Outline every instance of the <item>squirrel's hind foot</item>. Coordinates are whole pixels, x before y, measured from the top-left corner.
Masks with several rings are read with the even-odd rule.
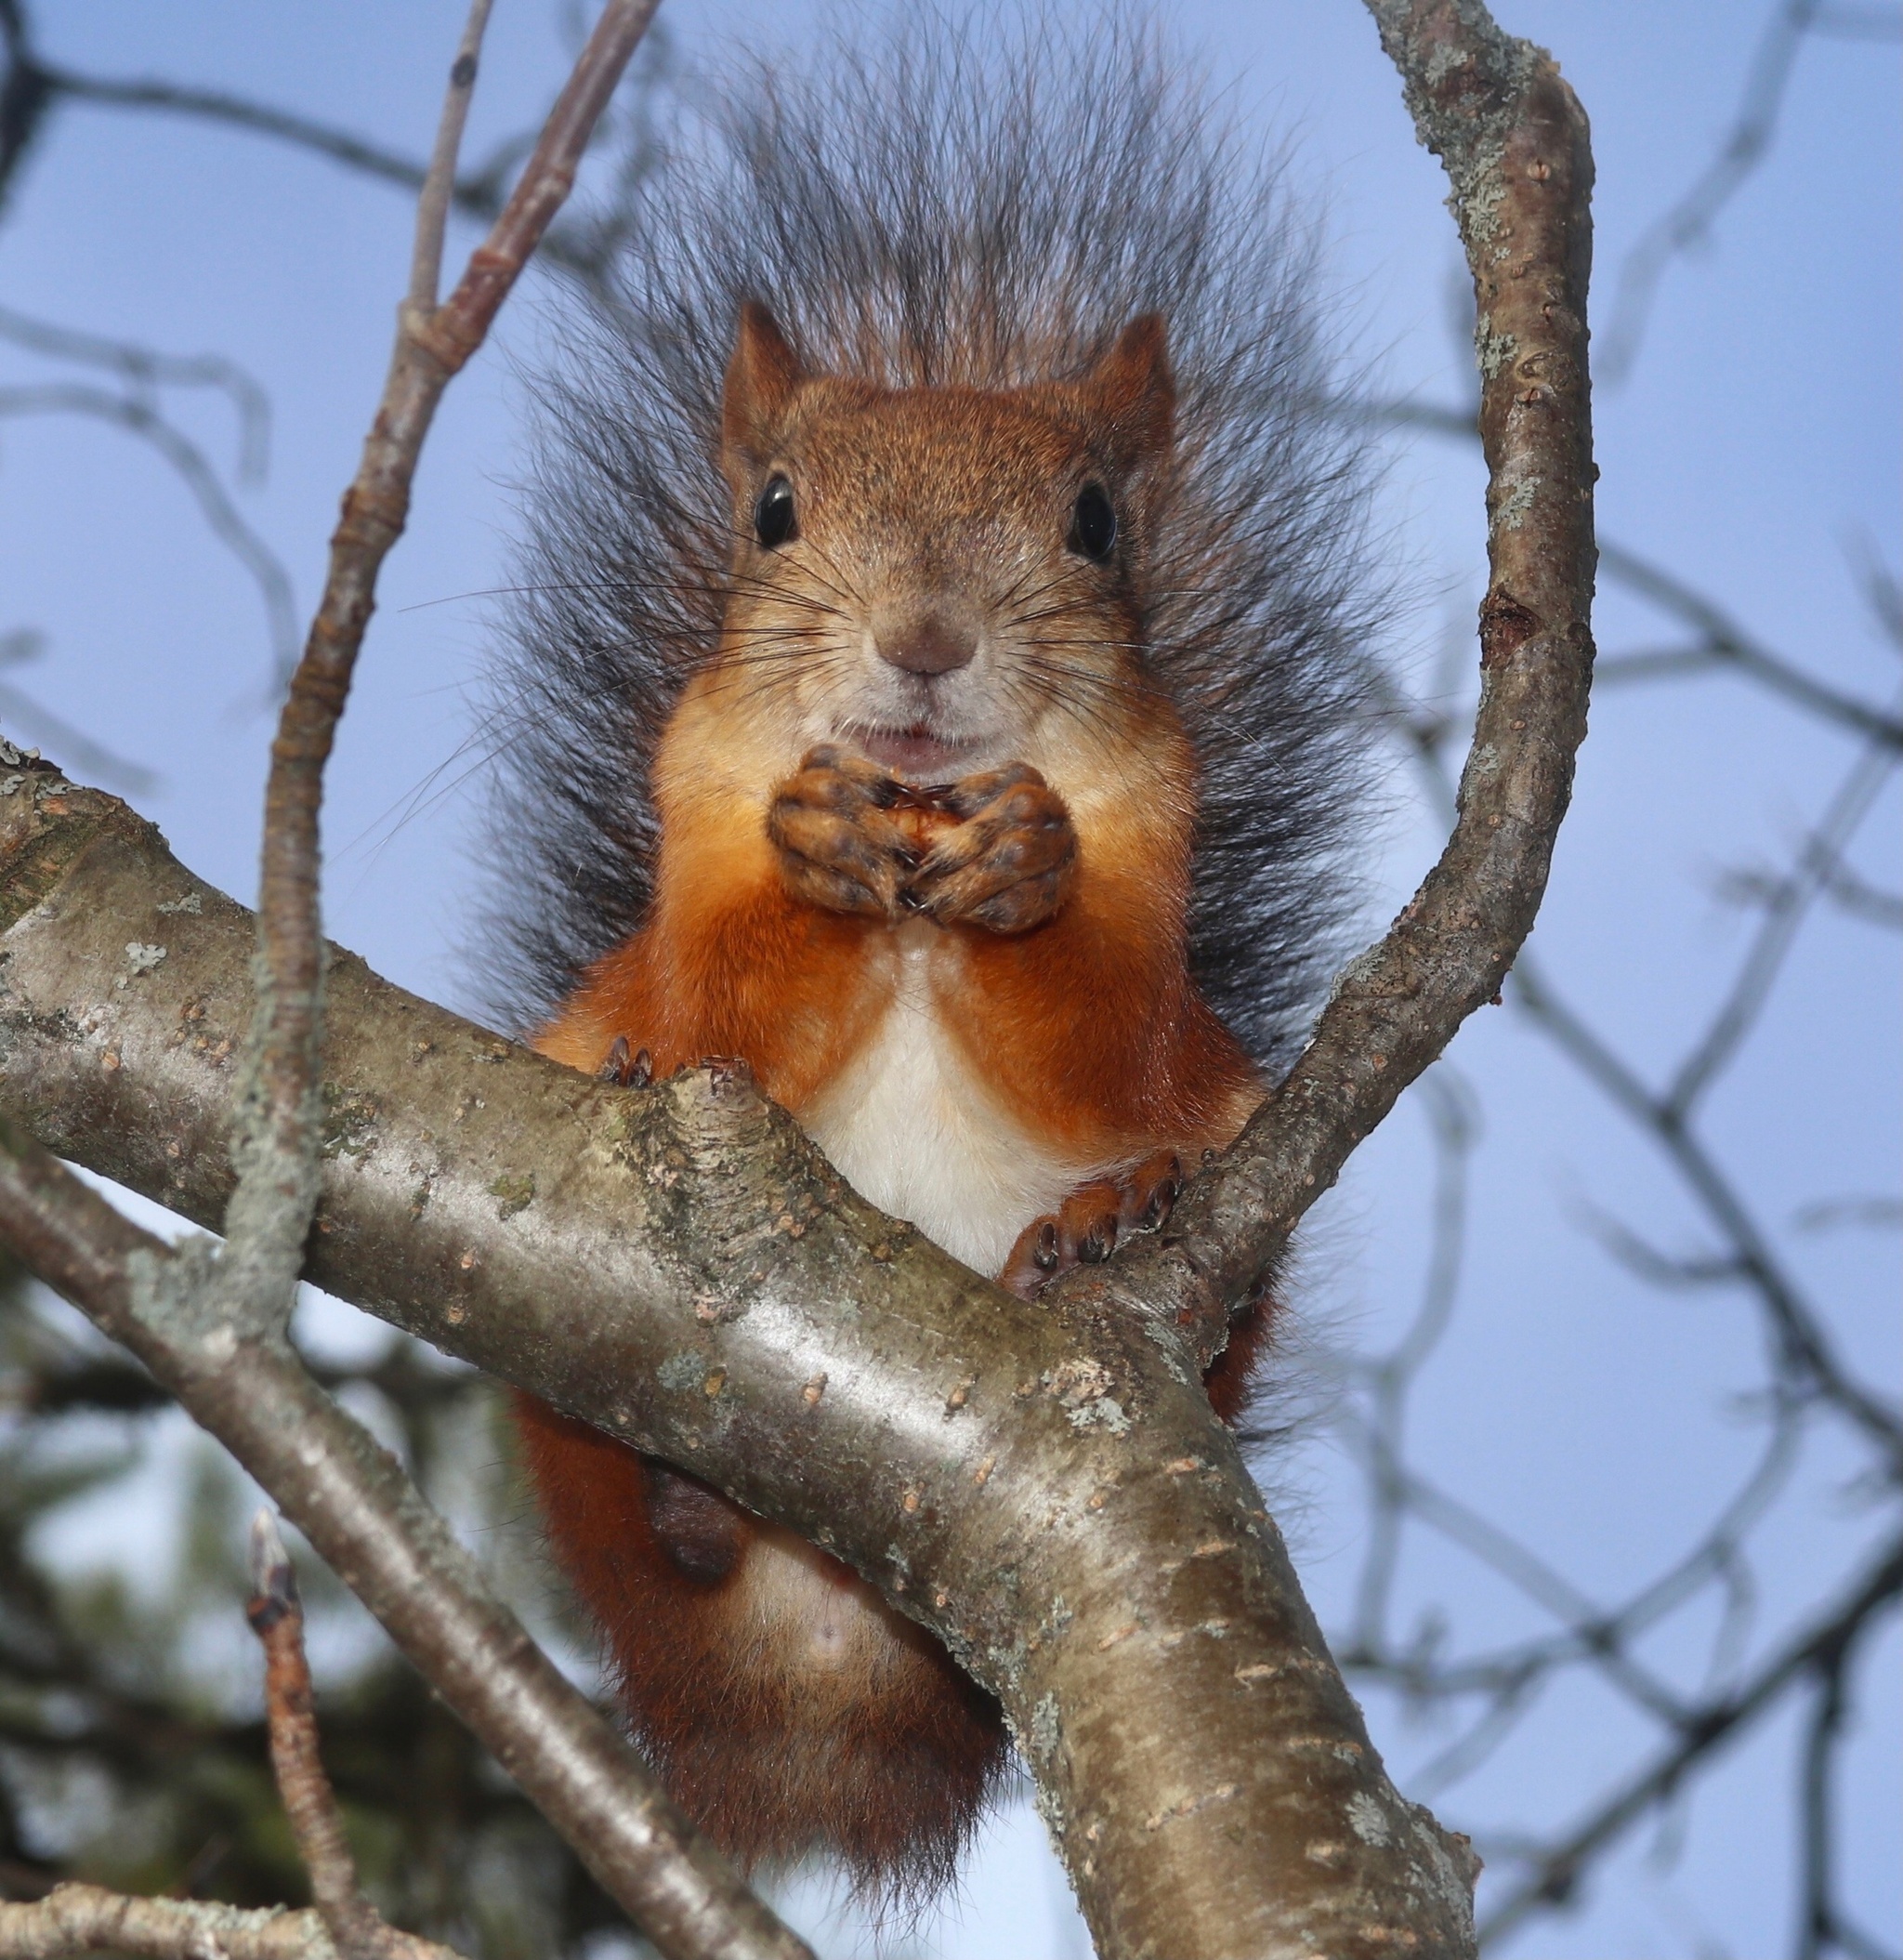
[[[1077,1266],[1100,1263],[1109,1257],[1122,1235],[1158,1229],[1167,1218],[1184,1181],[1178,1154],[1164,1150],[1151,1155],[1120,1178],[1093,1181],[1071,1194],[1058,1212],[1033,1219],[1019,1236],[1000,1274],[1000,1283],[1025,1299],[1036,1298],[1049,1283]]]

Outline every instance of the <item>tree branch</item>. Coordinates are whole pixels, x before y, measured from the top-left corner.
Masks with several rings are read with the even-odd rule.
[[[1069,1278],[1060,1292],[1188,1328],[1202,1361],[1223,1346],[1228,1314],[1269,1272],[1293,1228],[1404,1089],[1444,1048],[1468,1013],[1494,996],[1534,920],[1582,735],[1593,651],[1589,624],[1595,561],[1585,314],[1592,165],[1584,115],[1545,53],[1500,33],[1479,0],[1368,0],[1424,143],[1444,158],[1476,292],[1481,433],[1489,471],[1490,588],[1480,609],[1481,691],[1473,744],[1461,783],[1454,831],[1439,861],[1383,940],[1346,967],[1307,1047],[1215,1170],[1190,1184],[1165,1230],[1114,1262]]]
[[[0,1906],[0,1960],[33,1960],[33,1956],[89,1953],[99,1948],[186,1960],[295,1953],[320,1960],[460,1960],[449,1947],[389,1927],[360,1891],[336,1803],[319,1755],[311,1681],[304,1650],[302,1611],[292,1568],[269,1509],[254,1522],[253,1542],[258,1588],[247,1613],[267,1652],[266,1703],[274,1770],[318,1902],[315,1912],[239,1913],[224,1905],[125,1897],[85,1887],[59,1887],[34,1909]]]
[[[1622,584],[1696,629],[1702,637],[1694,651],[1714,664],[1727,664],[1817,715],[1894,749],[1903,749],[1903,719],[1831,688],[1760,645],[1721,608],[1669,572],[1631,550],[1608,544],[1603,549],[1606,571]]]
[[[226,1213],[229,1243],[219,1257],[138,1243],[22,1141],[11,1170],[12,1237],[37,1269],[97,1314],[217,1434],[289,1507],[346,1578],[368,1592],[356,1567],[381,1564],[382,1616],[414,1654],[421,1635],[426,1674],[453,1703],[458,1668],[482,1676],[463,1696],[511,1746],[499,1752],[582,1852],[665,1949],[689,1955],[801,1951],[647,1782],[647,1804],[616,1807],[604,1770],[629,1771],[578,1697],[553,1690],[554,1671],[481,1589],[446,1531],[391,1465],[304,1374],[283,1336],[317,1193],[323,957],[318,914],[318,818],[323,770],[373,603],[377,569],[402,529],[418,454],[443,388],[473,351],[568,190],[585,140],[654,9],[655,0],[610,0],[495,227],[443,307],[433,304],[449,191],[487,0],[474,0],[417,220],[411,284],[382,401],[334,541],[325,592],[282,715],[267,796],[256,1008],[232,1118],[236,1177]],[[387,1945],[359,1897],[331,1806],[314,1801],[280,1720],[273,1723],[274,1753],[311,1860],[322,1915],[348,1960],[364,1960]],[[462,1612],[431,1623],[403,1593],[446,1586]],[[234,1360],[252,1374],[235,1416],[223,1370]],[[282,1432],[275,1453],[255,1421],[272,1403]],[[483,1706],[514,1687],[534,1708]],[[597,1759],[575,1764],[578,1743]]]
[[[252,1527],[253,1594],[245,1611],[266,1655],[265,1703],[273,1774],[309,1878],[316,1908],[344,1960],[457,1960],[447,1949],[390,1928],[361,1892],[334,1791],[322,1765],[310,1674],[304,1641],[304,1617],[295,1571],[269,1507],[257,1513]]]
[[[269,443],[270,414],[269,398],[256,379],[230,359],[217,355],[177,356],[133,342],[124,342],[45,322],[0,306],[0,338],[45,356],[105,369],[119,375],[129,388],[144,390],[155,386],[211,387],[225,394],[237,415],[239,437],[237,474],[242,480],[256,481],[265,474]]]
[[[312,1281],[646,1451],[682,1465],[839,1554],[941,1638],[1009,1712],[1106,1960],[1154,1945],[1182,1957],[1306,1953],[1305,1936],[1352,1960],[1407,1926],[1428,1955],[1468,1953],[1465,1854],[1391,1789],[1237,1452],[1166,1333],[1122,1315],[1022,1303],[857,1198],[792,1122],[732,1072],[700,1069],[640,1092],[599,1085],[400,992],[332,949],[321,1199],[305,1266]],[[232,1179],[225,1147],[237,1036],[248,1008],[249,914],[188,874],[125,806],[39,770],[0,809],[0,1088],[56,1149],[208,1225],[220,1218]]]
[[[256,1016],[242,1066],[236,1186],[226,1223],[230,1245],[215,1275],[226,1315],[289,1312],[316,1194],[318,1087],[321,1079],[322,949],[319,896],[319,817],[323,772],[374,604],[377,572],[405,525],[416,461],[444,388],[480,344],[492,319],[570,188],[587,138],[654,12],[657,0],[609,0],[507,203],[442,306],[405,302],[384,391],[333,539],[325,588],[280,718],[267,790],[258,916],[259,959]],[[474,67],[467,36],[450,83],[442,141],[419,209],[413,281],[439,261],[455,136]],[[473,33],[487,12],[479,0],[470,17]]]
[[[420,190],[408,305],[427,312],[438,303],[442,251],[449,209],[454,193],[457,160],[479,66],[479,52],[491,7],[491,0],[471,0],[470,11],[450,76],[431,158]]]
[[[1481,1927],[1482,1941],[1499,1940],[1544,1907],[1567,1898],[1586,1861],[1678,1788],[1694,1765],[1703,1760],[1794,1681],[1833,1661],[1848,1642],[1866,1631],[1877,1612],[1903,1595],[1903,1544],[1892,1544],[1820,1619],[1771,1658],[1739,1690],[1708,1705],[1661,1753],[1542,1858],[1535,1874],[1508,1894]]]
[[[151,445],[186,485],[209,527],[252,575],[263,600],[277,674],[287,671],[296,642],[295,616],[289,576],[281,561],[237,508],[201,450],[149,402],[82,383],[46,383],[0,388],[0,417],[49,414],[85,415],[124,428]]]
[[[150,1960],[203,1960],[210,1953],[226,1960],[341,1960],[319,1914],[313,1910],[243,1909],[217,1902],[130,1897],[90,1885],[64,1884],[33,1903],[0,1903],[0,1960],[68,1960],[102,1952],[145,1956]]]
[[[124,1218],[7,1119],[0,1116],[0,1233],[33,1270],[125,1347],[245,1466],[389,1631],[394,1639],[663,1953],[686,1960],[812,1960],[809,1953],[739,1881],[722,1858],[671,1805],[645,1764],[535,1647],[513,1614],[491,1595],[474,1563],[388,1454],[311,1381],[278,1328],[261,1324],[237,1330],[209,1303],[203,1242],[173,1249]]]

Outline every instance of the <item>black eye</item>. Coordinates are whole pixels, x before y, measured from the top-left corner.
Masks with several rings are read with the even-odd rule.
[[[776,475],[770,478],[759,495],[755,507],[755,529],[759,545],[768,549],[777,549],[798,535],[792,486],[784,475]]]
[[[1076,500],[1067,547],[1100,563],[1107,561],[1114,546],[1118,530],[1116,515],[1106,491],[1096,483],[1086,485]]]

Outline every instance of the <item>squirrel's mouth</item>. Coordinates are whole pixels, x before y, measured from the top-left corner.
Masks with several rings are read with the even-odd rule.
[[[927,724],[918,723],[903,729],[873,728],[854,730],[850,738],[872,760],[900,777],[914,781],[951,779],[960,773],[960,765],[976,753],[978,743],[952,742],[933,734]]]

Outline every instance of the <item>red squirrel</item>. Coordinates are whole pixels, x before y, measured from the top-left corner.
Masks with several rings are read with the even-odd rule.
[[[522,750],[557,817],[508,860],[552,920],[536,1046],[582,1071],[629,1073],[739,1056],[864,1196],[1023,1296],[1164,1220],[1185,1169],[1229,1142],[1252,1112],[1328,935],[1327,875],[1353,761],[1352,589],[1335,553],[1354,514],[1352,461],[1290,402],[1317,365],[1282,239],[1234,211],[1223,145],[1149,52],[1122,47],[1102,74],[1096,161],[1070,154],[1093,83],[1083,69],[1040,92],[1035,57],[1001,95],[970,103],[955,62],[894,63],[875,95],[771,80],[732,125],[732,168],[681,164],[641,237],[659,257],[602,306],[601,367],[560,380],[516,672]],[[1001,1714],[938,1646],[839,1562],[689,1477],[524,1397],[516,1416],[551,1547],[603,1635],[630,1721],[680,1803],[743,1863],[830,1849],[870,1886],[940,1883],[1008,1758]],[[1252,1309],[1207,1378],[1216,1413],[1236,1419],[1267,1315]]]

